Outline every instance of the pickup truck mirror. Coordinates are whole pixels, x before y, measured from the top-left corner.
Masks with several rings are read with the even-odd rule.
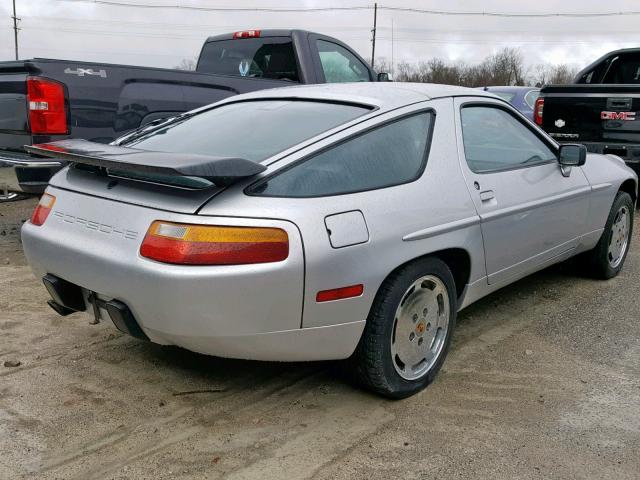
[[[558,160],[561,166],[581,166],[585,164],[586,160],[587,150],[585,146],[580,144],[564,144],[560,146],[558,157]]]
[[[391,82],[392,80],[390,74],[386,72],[381,72],[377,74],[377,81],[380,82]]]

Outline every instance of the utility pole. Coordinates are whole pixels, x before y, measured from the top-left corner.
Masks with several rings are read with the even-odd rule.
[[[15,59],[17,60],[19,59],[18,46],[18,28],[17,23],[20,19],[17,18],[16,13],[16,0],[13,0],[13,13],[12,20],[13,18],[14,27],[15,51]]]
[[[374,17],[372,33],[372,51],[371,64],[371,68],[374,69],[375,55],[376,36],[377,14],[377,3],[374,3]]]
[[[394,21],[395,20],[391,19],[391,73],[392,79],[394,76]]]

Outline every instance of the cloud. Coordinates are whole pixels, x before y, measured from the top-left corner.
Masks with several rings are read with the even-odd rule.
[[[20,36],[21,58],[45,57],[144,65],[171,68],[182,59],[196,57],[207,36],[247,28],[301,28],[318,31],[337,37],[350,44],[366,58],[370,59],[370,32],[373,14],[371,10],[301,13],[236,12],[212,12],[179,10],[174,8],[158,9],[129,8],[56,0],[18,0],[18,16],[22,18]],[[434,57],[475,63],[503,46],[517,46],[522,50],[527,64],[549,63],[570,63],[583,66],[610,50],[640,44],[640,35],[636,33],[639,16],[599,18],[514,18],[447,16],[380,10],[378,16],[377,55],[389,59],[393,56],[395,61],[415,62]],[[481,3],[469,0],[427,1],[387,0],[378,4],[389,7],[415,7],[461,11],[477,10],[521,13],[550,12],[588,12],[629,10],[633,2],[621,0],[596,1],[592,0],[539,0],[535,3],[500,0],[486,0]],[[5,18],[0,27],[0,58],[13,60],[13,35],[9,1],[0,4],[0,17]],[[269,7],[371,6],[371,1],[349,0],[343,2],[271,0]],[[238,0],[224,3],[216,2],[216,6],[250,7],[265,6],[264,2]],[[124,0],[129,2],[175,5],[176,0]],[[183,5],[213,5],[203,0],[181,0]]]

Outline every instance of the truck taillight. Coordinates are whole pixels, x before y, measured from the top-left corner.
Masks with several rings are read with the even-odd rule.
[[[68,133],[64,86],[60,83],[52,80],[38,77],[27,77],[27,97],[29,112],[29,121],[32,134],[44,134],[48,135]]]
[[[43,225],[52,209],[56,199],[55,197],[49,194],[45,193],[40,199],[32,215],[30,220],[33,225],[39,226]]]
[[[278,228],[254,227],[238,227],[184,224],[161,221],[154,221],[150,227],[142,243],[140,250],[141,256],[164,263],[188,265],[234,265],[276,262],[285,260],[289,253],[288,235],[285,231]]]
[[[544,98],[540,98],[536,99],[534,110],[534,119],[536,124],[541,125],[543,124],[543,116],[544,102]]]
[[[261,34],[261,30],[247,30],[245,31],[238,31],[233,33],[233,38],[235,39],[248,38],[259,38]]]

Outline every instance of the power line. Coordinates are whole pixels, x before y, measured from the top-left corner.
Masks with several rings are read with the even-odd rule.
[[[505,43],[523,45],[590,45],[594,43],[593,41],[581,40],[564,40],[560,39],[550,40],[537,40],[533,39],[521,40],[510,39],[496,42],[494,39],[473,39],[449,38],[443,39],[435,37],[407,37],[394,35],[393,39],[395,42],[425,44],[441,44],[464,45]],[[65,27],[61,28],[55,27],[37,26],[39,27],[23,27],[22,29],[26,31],[35,31],[48,30],[52,31],[78,34],[104,36],[127,36],[153,38],[180,40],[202,40],[206,35],[195,35],[173,34],[169,35],[157,32],[123,31],[89,30]],[[371,38],[361,35],[346,35],[341,38],[353,40],[371,40]],[[390,42],[392,38],[386,35],[382,36],[378,35],[376,40],[388,41]],[[640,32],[635,36],[640,40]]]
[[[478,16],[495,17],[518,18],[537,18],[570,17],[574,18],[581,17],[605,17],[629,15],[640,15],[640,11],[597,12],[585,12],[587,13],[573,12],[545,13],[526,12],[520,13],[512,12],[472,11],[455,11],[433,10],[422,9],[406,7],[377,7],[383,10],[399,12],[420,13],[436,15],[459,16]]]
[[[73,28],[70,22],[80,23],[83,27],[93,23],[102,27],[121,27],[126,26],[156,28],[169,27],[173,29],[183,29],[191,32],[202,31],[212,36],[217,30],[226,32],[245,28],[247,24],[232,24],[228,23],[212,24],[199,23],[196,25],[189,23],[152,22],[138,21],[93,19],[83,18],[54,17],[31,15],[23,16],[19,19],[22,26],[19,30],[25,29],[29,26],[35,29],[44,29],[59,30],[55,27],[49,27],[39,24],[57,22],[66,24],[62,28]],[[535,26],[529,29],[515,28],[511,30],[500,29],[500,32],[483,29],[446,29],[429,27],[429,33],[449,36],[456,34],[463,36],[475,35],[498,36],[503,37],[511,35],[535,34],[539,36],[550,37],[558,36],[565,37],[567,33],[559,32],[547,32],[541,33]],[[603,36],[607,37],[624,35],[639,34],[638,29],[628,30],[617,29],[614,31],[597,31],[579,32],[592,37]],[[331,26],[323,26],[323,31],[363,31],[367,27],[360,25],[351,25]],[[393,30],[410,34],[414,33],[421,34],[428,30],[423,27],[403,27],[393,23]],[[378,24],[376,28],[378,33],[377,38],[381,39],[379,31],[384,30],[391,32],[392,28]],[[350,34],[339,36],[346,39]],[[38,22],[38,27],[33,26],[33,22]],[[122,33],[114,30],[113,33]]]
[[[226,12],[245,12],[250,11],[283,13],[292,12],[311,12],[357,10],[369,10],[373,7],[365,6],[341,7],[327,7],[293,8],[257,7],[205,7],[189,5],[143,4],[123,2],[108,0],[55,0],[61,2],[86,3],[100,5],[123,7],[129,7],[149,9],[176,9],[200,11]]]
[[[372,10],[373,6],[318,7],[305,8],[269,7],[207,7],[191,5],[143,4],[111,0],[55,0],[61,2],[83,3],[101,5],[150,9],[176,9],[200,11],[225,12],[243,12],[252,11],[256,12],[293,13],[309,13],[318,12]],[[577,18],[622,16],[627,15],[640,15],[640,10],[597,12],[557,12],[553,13],[545,12],[522,12],[476,11],[454,11],[416,8],[408,7],[393,7],[377,6],[381,10],[397,12],[418,13],[434,15],[503,17],[512,18],[563,18],[570,17]]]

